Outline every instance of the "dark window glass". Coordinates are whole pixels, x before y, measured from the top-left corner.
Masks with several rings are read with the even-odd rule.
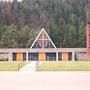
[[[72,59],[72,52],[68,52],[68,60],[71,61]]]
[[[54,60],[55,62],[56,58],[56,53],[46,53],[46,60],[49,61],[53,61]]]
[[[26,61],[26,53],[23,53],[23,60]]]
[[[58,60],[61,61],[62,59],[62,53],[60,51],[58,54]]]
[[[38,59],[38,53],[28,53],[28,60],[35,61],[39,60]]]
[[[13,53],[13,61],[16,61],[16,53]]]
[[[40,43],[39,45],[38,41],[36,41],[32,48],[41,48]]]
[[[54,47],[50,41],[48,41],[45,47],[46,48],[54,48]]]

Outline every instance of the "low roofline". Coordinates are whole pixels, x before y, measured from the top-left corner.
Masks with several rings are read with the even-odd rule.
[[[87,50],[87,48],[55,48],[45,49],[47,48],[43,49],[37,49],[23,48],[0,48],[0,52],[34,52],[32,53],[37,52],[86,52]]]

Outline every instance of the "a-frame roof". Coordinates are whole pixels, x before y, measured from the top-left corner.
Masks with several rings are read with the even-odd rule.
[[[56,47],[53,42],[50,38],[48,34],[47,33],[44,28],[42,29],[41,29],[40,33],[38,35],[31,46],[31,48],[56,48]]]

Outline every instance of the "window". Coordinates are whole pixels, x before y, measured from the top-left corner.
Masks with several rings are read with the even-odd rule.
[[[13,53],[13,61],[16,61],[16,53]]]
[[[56,53],[46,53],[46,59],[47,61],[51,61],[54,60],[55,62],[56,58]]]
[[[32,48],[41,48],[41,47],[38,41],[36,41]]]
[[[33,43],[31,47],[32,48],[56,48],[54,44],[44,29],[43,28]]]
[[[26,61],[26,53],[23,53],[23,60]]]
[[[54,48],[54,47],[50,41],[48,41],[45,47],[46,48]]]
[[[72,52],[68,52],[68,60],[71,61],[72,59]]]
[[[28,60],[35,61],[39,60],[38,59],[38,53],[28,53]]]
[[[61,61],[62,59],[62,53],[60,51],[58,54],[58,60]]]

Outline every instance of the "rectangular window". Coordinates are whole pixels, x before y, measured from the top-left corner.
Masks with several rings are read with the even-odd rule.
[[[56,53],[46,53],[46,60],[49,61],[55,61],[56,59]]]
[[[58,54],[58,60],[61,61],[62,59],[62,53],[60,51]]]
[[[72,52],[68,52],[68,60],[71,61],[72,59]]]
[[[28,53],[28,60],[35,61],[39,60],[38,59],[38,53]]]
[[[23,61],[26,61],[26,53],[23,53]]]
[[[8,53],[4,52],[1,52],[0,55],[0,61],[8,61]]]
[[[13,61],[16,61],[16,55],[18,54],[14,53],[13,54]]]

